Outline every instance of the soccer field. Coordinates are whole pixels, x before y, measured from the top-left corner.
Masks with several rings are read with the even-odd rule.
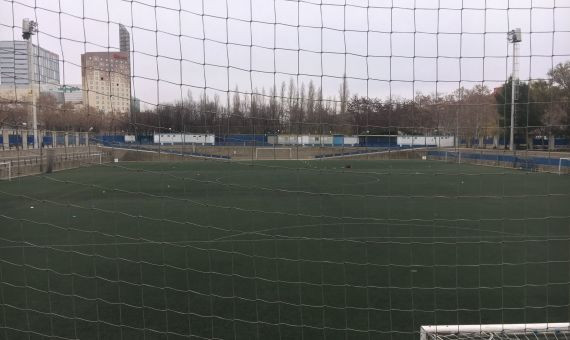
[[[319,161],[306,162],[288,161],[251,163],[204,161],[161,163],[116,163],[0,182],[0,249],[1,339],[40,339],[46,337],[70,339],[180,339],[185,338],[268,339],[419,339],[420,325],[553,322],[567,322],[570,316],[570,176],[431,161]]]

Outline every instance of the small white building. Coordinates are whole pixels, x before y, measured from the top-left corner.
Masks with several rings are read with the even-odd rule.
[[[268,136],[268,144],[287,145],[314,146],[332,146],[335,141],[335,137],[330,135],[278,135],[274,136]],[[358,136],[336,136],[339,146],[356,146],[359,144],[359,140]]]
[[[57,98],[58,103],[63,104],[63,103],[77,105],[82,105],[83,101],[83,93],[81,87],[81,85],[77,84],[69,85],[63,85],[49,88],[43,91],[52,95]]]
[[[453,147],[455,142],[455,136],[397,136],[397,145],[401,147],[405,146],[412,147]]]
[[[159,134],[154,134],[154,144],[169,145],[189,144],[210,145],[215,145],[215,135],[211,134],[189,134],[167,133],[163,133]]]

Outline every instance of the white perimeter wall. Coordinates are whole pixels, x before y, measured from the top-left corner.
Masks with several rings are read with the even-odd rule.
[[[449,147],[454,147],[454,136],[397,136],[397,144],[400,146],[426,146]]]
[[[327,135],[277,135],[277,144],[282,145],[309,145],[313,146],[325,145],[329,145],[329,146],[333,144],[333,136]],[[359,138],[356,136],[344,136],[344,145],[349,146],[359,145]],[[269,143],[273,143],[275,140],[275,136],[271,136],[267,139]]]
[[[212,134],[154,134],[154,143],[159,144],[206,144],[215,145],[215,136]]]
[[[345,136],[344,139],[344,145],[353,146],[358,145],[359,143],[359,138],[357,137]]]

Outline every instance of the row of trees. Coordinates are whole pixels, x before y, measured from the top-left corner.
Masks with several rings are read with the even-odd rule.
[[[346,95],[339,100],[334,97],[323,98],[322,90],[318,88],[311,82],[306,86],[302,83],[298,88],[292,78],[288,84],[283,82],[279,88],[274,87],[268,91],[255,89],[253,94],[243,93],[236,87],[230,97],[222,102],[219,96],[215,95],[211,97],[204,95],[195,100],[190,91],[184,100],[177,102],[172,105],[161,105],[155,110],[146,111],[133,117],[132,126],[143,130],[147,127],[158,127],[170,129],[176,131],[213,132],[222,134],[239,133],[291,133],[318,134],[333,131],[339,133],[348,131],[350,123],[345,121],[346,109],[349,101],[346,81],[341,86]]]
[[[128,117],[124,115],[118,115],[106,114],[93,108],[78,107],[68,103],[63,105],[59,104],[54,96],[41,93],[37,101],[37,110],[38,124],[41,129],[57,131],[93,131],[98,132],[124,130],[128,127]],[[2,101],[0,98],[0,129],[4,127],[18,129],[31,126],[29,124],[32,120],[29,113],[30,104],[30,100],[22,100],[17,102],[9,101]]]
[[[520,138],[530,138],[537,135],[544,136],[570,136],[570,62],[565,62],[557,65],[549,71],[547,80],[536,80],[529,83],[521,82],[516,86],[515,97],[515,134]],[[510,127],[511,123],[511,103],[513,82],[510,78],[495,94],[497,105],[500,126]]]
[[[336,96],[323,97],[323,92],[311,82],[297,86],[293,79],[269,90],[255,90],[253,94],[241,93],[237,86],[230,97],[222,101],[219,96],[199,96],[196,100],[190,92],[185,99],[131,115],[105,114],[92,108],[77,109],[67,105],[58,105],[53,97],[43,94],[38,102],[38,117],[43,128],[56,130],[103,131],[128,131],[140,133],[158,131],[199,132],[223,134],[247,133],[264,134],[282,133],[303,134],[328,134],[332,133],[353,134],[421,134],[460,135],[468,140],[491,136],[509,136],[512,80],[493,90],[480,84],[471,88],[460,88],[446,95],[417,94],[414,99],[399,98],[383,99],[351,95],[345,77]],[[569,135],[570,115],[570,61],[558,65],[548,72],[549,79],[518,83],[516,103],[516,133],[519,138],[537,135]],[[9,103],[0,105],[0,124],[15,125],[27,120],[27,106]]]
[[[255,94],[241,94],[237,87],[226,103],[222,103],[219,97],[201,96],[195,101],[190,93],[185,100],[137,115],[131,126],[140,129],[159,127],[178,131],[211,132],[220,134],[239,133],[269,133],[316,134],[341,133],[346,134],[423,134],[456,135],[464,137],[467,141],[493,136],[508,136],[510,132],[510,119],[512,79],[492,90],[482,84],[469,88],[460,88],[446,95],[416,94],[414,99],[398,98],[384,99],[350,95],[346,79],[341,83],[337,96],[324,98],[322,90],[311,83],[298,85],[291,79],[288,84],[282,83],[278,88],[255,90]],[[515,133],[519,140],[536,136],[570,135],[570,62],[559,64],[548,72],[548,79],[517,83],[515,111]]]
[[[486,86],[476,86],[471,89],[461,88],[446,96],[440,96],[417,94],[415,99],[397,98],[386,100],[355,95],[351,96],[345,79],[340,86],[338,96],[323,98],[322,91],[311,82],[306,86],[302,83],[298,88],[292,79],[288,84],[282,83],[278,91],[274,88],[267,92],[263,89],[252,94],[241,94],[237,87],[228,103],[222,103],[219,97],[201,96],[195,101],[190,93],[185,100],[169,105],[161,105],[155,110],[150,110],[136,115],[131,125],[139,130],[157,128],[175,131],[207,132],[221,134],[244,133],[255,133],[328,134],[332,133],[353,134],[444,134],[469,133],[473,130],[475,134],[485,133],[490,134],[497,133],[499,121],[494,96]]]

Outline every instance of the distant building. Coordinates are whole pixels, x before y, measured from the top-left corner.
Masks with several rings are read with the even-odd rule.
[[[0,84],[0,102],[6,104],[28,104],[32,101],[31,94],[31,89],[29,85],[11,84]],[[39,87],[40,91],[40,94],[48,94],[53,95],[58,98],[56,93],[60,85],[54,84],[40,83]],[[63,103],[63,101],[59,101],[57,102]]]
[[[69,85],[64,85],[58,89],[62,92],[62,95],[64,103],[81,104],[82,104],[83,100],[82,84],[71,84]]]
[[[46,93],[53,95],[57,99],[58,103],[63,104],[63,103],[77,105],[82,105],[83,101],[82,85],[78,84],[73,85],[64,85],[51,88],[47,89]]]
[[[129,52],[89,52],[81,55],[82,75],[83,101],[84,106],[94,107],[107,113],[125,113],[130,112],[131,99],[130,90],[130,73]]]
[[[119,31],[120,51],[123,52],[130,52],[130,34],[129,32],[124,25],[120,24],[119,25]]]
[[[30,86],[26,85],[6,84],[0,84],[0,103],[5,104],[23,104],[31,102],[31,90]]]
[[[120,52],[114,52],[110,51],[102,52],[90,52],[86,53],[81,56],[82,73],[82,98],[83,104],[87,107],[93,107],[108,113],[130,113],[133,105],[131,98],[131,85],[130,46],[130,34],[124,25],[119,24],[119,34]]]
[[[120,51],[128,54],[128,69],[131,70],[130,59],[130,33],[123,24],[119,24],[119,33]],[[140,112],[140,100],[133,97],[130,104],[130,113],[135,113]]]
[[[0,84],[5,85],[29,85],[28,54],[27,41],[0,41]],[[33,45],[33,56],[32,61],[34,69],[35,82],[42,84],[60,84],[59,55],[55,53]]]
[[[131,113],[139,113],[140,111],[140,99],[135,97],[132,97],[131,104]]]

